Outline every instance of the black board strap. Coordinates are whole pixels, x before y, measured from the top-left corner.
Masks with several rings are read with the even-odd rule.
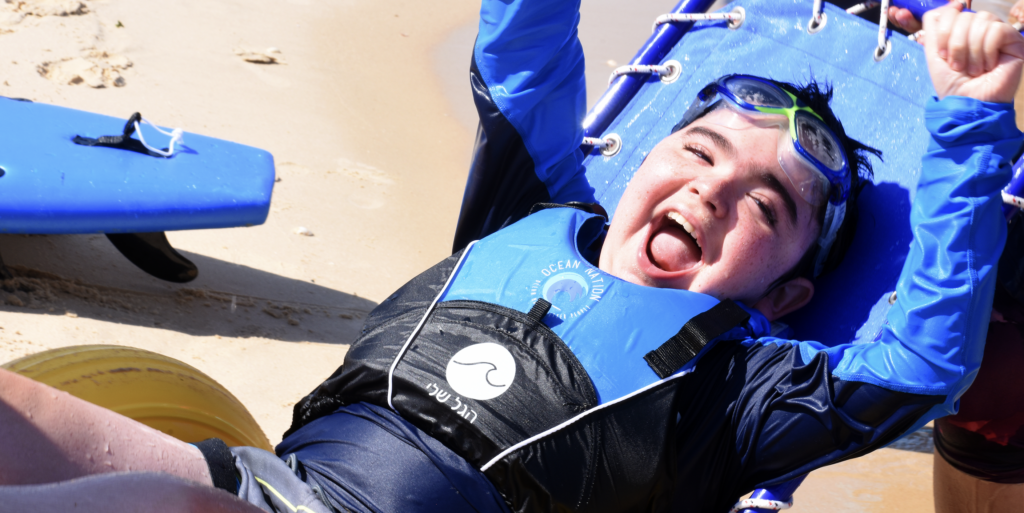
[[[96,138],[85,137],[77,134],[72,140],[75,144],[93,147],[103,147],[121,149],[156,157],[164,158],[166,156],[152,152],[140,141],[131,137],[134,133],[136,124],[142,120],[141,113],[135,112],[127,121],[124,127],[121,135],[103,136]],[[162,151],[169,151],[165,147]]]
[[[709,342],[733,328],[749,320],[750,314],[730,300],[724,300],[707,311],[697,315],[688,321],[677,334],[656,349],[646,354],[643,358],[659,377],[663,379],[673,374],[698,354]]]

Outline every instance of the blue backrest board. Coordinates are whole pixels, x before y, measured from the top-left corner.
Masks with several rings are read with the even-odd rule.
[[[811,79],[830,83],[835,90],[832,106],[850,136],[883,151],[884,163],[872,157],[875,171],[873,180],[860,197],[857,235],[841,266],[817,281],[815,298],[807,307],[783,320],[794,328],[797,338],[833,345],[853,341],[870,342],[881,328],[911,240],[909,224],[910,205],[928,140],[923,118],[925,102],[934,95],[922,48],[900,35],[892,34],[890,55],[877,62],[872,55],[878,44],[878,26],[825,3],[826,25],[813,35],[807,30],[812,8],[811,1],[741,0],[724,7],[723,12],[741,5],[745,10],[745,22],[737,29],[730,29],[725,22],[699,21],[664,59],[682,63],[682,77],[670,84],[664,84],[654,75],[604,133],[617,133],[623,140],[623,150],[613,157],[591,156],[586,160],[587,174],[600,202],[612,213],[633,174],[655,144],[667,135],[703,86],[726,73],[746,73],[794,83],[803,83]]]

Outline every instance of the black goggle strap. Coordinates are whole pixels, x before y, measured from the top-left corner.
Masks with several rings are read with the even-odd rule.
[[[718,95],[717,82],[713,82],[700,90],[695,101],[691,103],[678,123],[672,128],[671,133],[674,133],[693,122],[696,119],[710,106]]]

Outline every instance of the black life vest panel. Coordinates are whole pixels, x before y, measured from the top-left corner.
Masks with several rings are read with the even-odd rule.
[[[479,300],[452,299],[440,301],[475,248],[471,245],[411,280],[372,311],[358,340],[349,348],[344,365],[312,393],[297,404],[290,433],[344,405],[362,401],[390,408],[481,470],[515,511],[659,511],[667,508],[673,481],[676,384],[696,362],[698,353],[715,338],[745,338],[752,335],[747,312],[728,300],[704,312],[678,319],[679,332],[656,342],[644,357],[654,373],[648,384],[624,396],[600,400],[585,366],[547,323],[559,322],[550,312],[551,300],[579,300],[580,292],[560,274],[527,312]],[[577,238],[603,235],[604,218],[569,209],[543,210],[477,243],[490,248],[529,236],[541,226],[555,227],[553,240],[568,240],[578,258]],[[486,383],[484,393],[452,377],[453,371]],[[622,319],[624,330],[645,320]],[[629,284],[634,294],[654,290]],[[530,240],[530,249],[545,245],[544,241]],[[608,333],[613,342],[623,333]]]

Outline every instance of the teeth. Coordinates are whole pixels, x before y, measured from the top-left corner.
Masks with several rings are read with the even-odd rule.
[[[668,213],[667,217],[671,220],[682,226],[687,233],[693,238],[698,247],[700,247],[700,243],[697,241],[693,225],[686,220],[682,215],[677,212],[672,211]]]

